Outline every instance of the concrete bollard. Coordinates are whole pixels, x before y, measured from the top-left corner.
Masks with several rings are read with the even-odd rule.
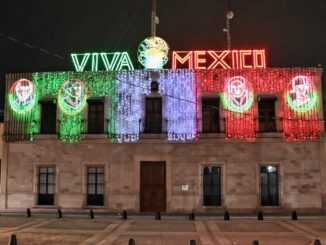
[[[10,237],[8,245],[17,245],[17,239],[15,234],[12,234]]]
[[[254,240],[252,243],[252,245],[259,245],[259,241],[258,240]]]
[[[123,220],[127,220],[127,211],[125,210],[123,210],[122,217]]]
[[[91,209],[89,214],[89,218],[92,219],[94,219],[94,213],[92,209]]]
[[[292,214],[292,220],[298,220],[297,212],[295,211],[293,211]]]
[[[194,240],[190,240],[190,245],[196,245],[196,241]]]
[[[57,218],[59,219],[63,217],[62,214],[62,213],[61,209],[58,209],[57,212]]]
[[[258,213],[257,220],[264,220],[263,213],[264,212],[260,211]]]
[[[31,212],[30,208],[27,208],[27,216],[28,218],[31,217]]]
[[[136,245],[135,240],[133,239],[129,239],[128,245]]]
[[[313,245],[321,245],[321,241],[319,239],[315,239]]]
[[[189,220],[193,221],[194,219],[195,221],[195,216],[194,212],[191,212],[189,215]]]
[[[224,216],[224,220],[230,220],[230,215],[228,211],[225,211]]]
[[[161,216],[160,212],[156,212],[155,216],[155,220],[161,220]]]

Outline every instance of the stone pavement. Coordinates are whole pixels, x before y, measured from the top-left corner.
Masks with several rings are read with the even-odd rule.
[[[11,234],[16,234],[19,245],[23,244],[40,245],[38,244],[54,245],[61,244],[72,245],[77,244],[88,245],[92,244],[107,245],[128,245],[129,238],[135,239],[137,245],[189,245],[191,239],[196,240],[196,245],[251,245],[253,240],[259,240],[259,245],[307,245],[317,238],[321,240],[322,245],[326,244],[326,218],[302,218],[297,221],[293,221],[283,218],[267,218],[263,221],[258,221],[253,218],[235,218],[229,221],[225,221],[221,218],[197,217],[195,221],[189,221],[181,217],[162,217],[162,220],[156,220],[152,217],[146,216],[137,216],[131,217],[127,220],[121,220],[116,217],[97,216],[92,220],[87,218],[87,216],[65,216],[61,220],[50,216],[33,215],[30,219],[22,216],[0,216],[0,244],[7,244]]]

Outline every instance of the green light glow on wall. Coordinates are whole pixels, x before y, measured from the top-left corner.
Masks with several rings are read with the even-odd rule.
[[[103,70],[109,71],[132,70],[134,70],[134,67],[131,61],[129,54],[126,52],[119,52],[107,53],[101,52],[103,53],[89,53],[75,54],[71,54],[72,60],[75,68],[77,72],[81,72],[85,71],[87,66],[90,62],[90,70],[93,71]],[[102,67],[104,69],[99,69]]]
[[[116,92],[117,90],[115,76],[114,72],[46,72],[42,73],[34,73],[33,76],[34,83],[40,100],[44,99],[53,98],[53,99],[57,98],[60,91],[64,87],[62,87],[66,81],[82,81],[88,89],[88,97],[92,97],[107,96],[110,100],[110,105],[106,114],[111,123],[108,123],[107,132],[108,136],[116,135],[115,118],[117,98]],[[64,99],[66,96],[59,96],[58,103],[60,108],[61,108],[58,127],[59,131],[58,133],[61,140],[65,142],[75,142],[80,141],[82,133],[86,133],[84,130],[84,113],[87,109],[86,96],[83,100],[85,104],[78,109],[77,113],[69,113],[72,111],[66,108],[62,110],[66,102],[60,101],[60,99]],[[30,135],[38,133],[40,118],[40,106],[34,106],[32,116],[32,123],[29,128]],[[68,86],[71,90],[73,87]],[[69,101],[74,103],[75,101]]]
[[[225,107],[230,110],[232,111],[241,113],[249,110],[252,105],[253,101],[253,97],[254,97],[252,92],[250,92],[248,97],[248,101],[242,106],[241,107],[237,106],[229,100],[229,99],[226,93],[223,93],[221,97],[222,97],[222,101]]]
[[[299,104],[294,101],[291,96],[289,92],[286,93],[286,96],[287,102],[292,109],[299,112],[305,112],[310,110],[315,106],[317,105],[318,97],[316,91],[311,91],[309,94],[309,101],[303,104]]]

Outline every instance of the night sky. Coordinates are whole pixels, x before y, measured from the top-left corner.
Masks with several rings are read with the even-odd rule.
[[[77,1],[67,0],[1,0],[0,7],[0,93],[1,97],[0,108],[3,108],[4,94],[4,73],[46,71],[74,70],[70,57],[70,52],[100,52],[129,51],[135,68],[141,68],[136,59],[137,47],[142,40],[150,35],[151,0],[97,0],[89,1],[81,0]],[[322,65],[326,67],[326,0],[230,0],[232,9],[235,15],[231,22],[232,48],[265,48],[267,53],[267,67],[301,67]],[[225,49],[227,45],[224,31],[226,6],[225,0],[157,0],[157,14],[160,20],[157,30],[157,34],[169,43],[171,50],[213,49],[218,50]],[[40,48],[47,51],[39,51]],[[59,58],[55,54],[64,57]]]

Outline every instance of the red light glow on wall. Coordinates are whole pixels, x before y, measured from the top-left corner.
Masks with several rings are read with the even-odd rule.
[[[266,61],[265,50],[224,50],[220,51],[208,50],[206,51],[202,50],[197,51],[173,51],[172,56],[172,69],[194,69],[198,70],[229,69],[236,69],[259,68],[266,68]]]
[[[251,84],[255,102],[258,96],[279,95],[279,100],[281,101],[283,110],[277,116],[276,120],[282,128],[278,129],[283,131],[283,138],[287,140],[313,140],[317,139],[318,135],[321,131],[322,123],[319,119],[322,115],[318,106],[320,98],[318,98],[316,89],[317,85],[320,81],[316,80],[317,69],[313,68],[269,68],[265,69],[237,69],[197,70],[196,75],[198,94],[202,95],[206,93],[218,93],[222,99],[225,92],[225,85],[231,79],[235,77],[242,77]],[[257,111],[257,103],[254,103],[248,110],[242,111],[235,111],[225,106],[223,108],[225,120],[225,131],[227,139],[236,139],[253,140],[256,136],[258,118]],[[304,77],[312,83],[311,88],[314,88],[314,93],[308,93],[310,100],[305,103],[312,101],[317,98],[313,106],[309,104],[303,104],[298,108],[293,107],[287,98],[288,93],[293,92],[293,88],[288,84],[293,84],[293,80],[299,78]],[[308,94],[303,91],[301,86],[298,91],[303,95]],[[306,100],[300,99],[301,102]]]

